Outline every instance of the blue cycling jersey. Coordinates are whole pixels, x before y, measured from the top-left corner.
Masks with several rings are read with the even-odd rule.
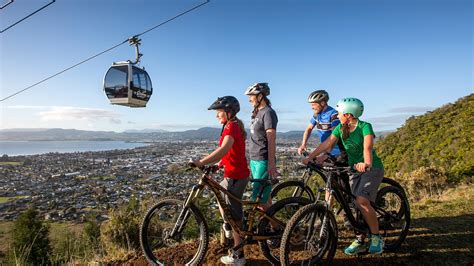
[[[323,111],[316,116],[313,115],[310,121],[317,133],[320,139],[321,143],[325,141],[331,134],[332,130],[331,129],[341,123],[337,116],[339,112],[330,106],[327,106],[326,110]],[[331,155],[336,156],[340,154],[340,150],[338,146],[339,145],[335,145],[333,149],[330,153]]]

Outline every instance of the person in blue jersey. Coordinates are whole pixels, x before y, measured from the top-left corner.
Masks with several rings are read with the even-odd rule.
[[[298,153],[301,155],[306,149],[307,142],[313,130],[315,128],[321,144],[330,136],[333,129],[340,124],[338,117],[338,113],[335,109],[328,105],[329,97],[328,93],[324,90],[316,90],[309,95],[308,100],[314,113],[303,135],[303,139],[301,145],[298,149]],[[339,143],[328,153],[323,154],[317,158],[318,163],[326,160],[329,156],[337,158],[338,161],[343,162],[346,160],[344,150]]]
[[[306,151],[306,144],[313,130],[315,128],[321,144],[331,135],[333,129],[337,127],[340,123],[338,116],[338,111],[328,105],[329,95],[325,90],[316,90],[309,95],[308,100],[314,113],[307,128],[304,133],[302,143],[297,152],[301,155]],[[316,163],[321,163],[329,159],[331,162],[335,162],[340,165],[347,165],[347,155],[341,142],[339,141],[332,149],[329,153],[323,153],[316,158]],[[344,227],[349,230],[352,230],[353,228],[344,211],[342,211],[341,214],[344,221]],[[348,176],[344,175],[341,179],[341,183],[343,187],[347,187],[348,180]],[[325,197],[329,197],[328,192]]]

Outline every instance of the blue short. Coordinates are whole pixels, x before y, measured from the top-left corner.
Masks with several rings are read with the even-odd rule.
[[[250,167],[253,179],[265,179],[269,177],[267,169],[268,167],[268,161],[266,160],[250,160]],[[262,184],[257,182],[253,182],[252,194],[251,199],[252,201],[256,201],[257,197],[260,192],[263,185]],[[267,186],[264,190],[262,195],[262,199],[261,202],[266,203],[268,202],[271,193],[272,187],[273,186]]]

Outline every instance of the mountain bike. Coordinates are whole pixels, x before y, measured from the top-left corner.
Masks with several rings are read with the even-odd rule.
[[[345,212],[356,233],[368,234],[368,227],[360,212],[353,202],[356,198],[339,180],[342,174],[354,175],[361,174],[349,167],[341,167],[330,165],[324,165],[308,164],[308,166],[322,172],[327,178],[325,186],[319,189],[318,194],[329,191],[329,197],[324,201],[317,201],[298,210],[288,223],[285,229],[281,243],[280,261],[282,265],[330,265],[336,251],[338,236],[338,229],[331,203],[334,198]],[[376,211],[380,232],[385,242],[384,250],[391,251],[399,248],[407,236],[410,225],[410,206],[403,188],[396,186],[385,186],[377,192],[376,201],[370,203]],[[294,239],[298,239],[296,245]]]
[[[266,212],[257,207],[261,202],[264,188],[271,185],[271,181],[266,179],[250,179],[251,182],[261,182],[263,186],[255,201],[241,200],[225,189],[210,175],[217,170],[212,166],[200,167],[203,172],[199,181],[192,189],[185,201],[172,197],[162,198],[146,212],[140,227],[140,241],[143,252],[150,263],[154,265],[201,265],[208,249],[209,233],[206,219],[196,204],[204,189],[208,188],[216,198],[219,205],[223,208],[225,219],[231,226],[243,239],[240,245],[233,247],[234,250],[238,250],[251,241],[257,241],[264,256],[273,264],[279,264],[279,247],[272,244],[273,240],[280,240],[287,222],[299,208],[310,203],[309,199],[301,198],[289,198],[276,202]],[[237,225],[237,221],[233,218],[230,208],[226,203],[222,193],[243,204],[244,212],[244,220],[242,228]]]
[[[327,180],[326,172],[317,167],[302,165],[296,168],[303,171],[299,179],[292,179],[280,182],[272,189],[271,196],[272,200],[276,202],[280,199],[291,197],[302,197],[307,198],[314,202],[320,198],[316,198],[312,189],[312,187],[317,187],[321,185],[318,181],[326,182]],[[399,183],[392,179],[384,177],[381,183],[380,188],[381,189],[387,186],[394,186],[398,187],[403,190],[402,186]],[[336,162],[334,158],[330,157],[325,163],[326,165],[328,164],[336,166],[348,166]],[[309,153],[306,152],[302,154],[305,158]],[[341,177],[341,181],[345,177]]]

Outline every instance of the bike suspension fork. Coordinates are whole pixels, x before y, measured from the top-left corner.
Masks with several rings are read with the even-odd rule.
[[[176,233],[181,233],[186,223],[189,218],[190,214],[191,211],[189,206],[196,197],[198,197],[201,191],[203,186],[199,184],[200,185],[193,186],[192,190],[185,202],[181,211],[178,217],[174,227],[170,234],[171,238],[172,237],[176,235]]]
[[[331,189],[327,194],[327,201],[325,201],[325,212],[323,218],[322,224],[321,225],[321,229],[319,233],[319,239],[321,239],[325,230],[329,230],[329,220],[328,215],[332,212],[333,196],[334,191]]]

